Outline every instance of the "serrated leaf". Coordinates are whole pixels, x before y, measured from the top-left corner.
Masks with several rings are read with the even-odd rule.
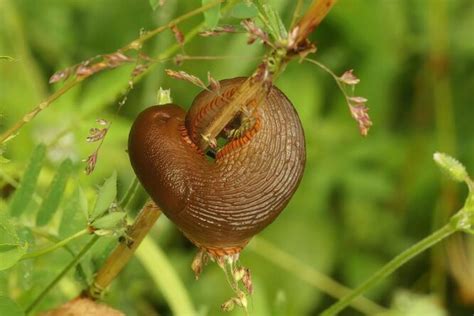
[[[92,211],[89,215],[89,221],[92,221],[97,218],[105,212],[116,198],[117,175],[115,171],[114,171],[111,177],[105,180],[104,184],[100,187],[97,199],[94,207]]]
[[[117,227],[118,224],[123,220],[127,213],[123,212],[112,212],[96,220],[92,223],[92,226],[97,229],[111,229]]]
[[[31,200],[35,189],[38,178],[44,159],[46,151],[46,146],[40,143],[35,149],[32,154],[32,157],[20,183],[19,187],[18,187],[13,196],[12,200],[10,204],[10,214],[15,217],[20,216],[26,208]]]
[[[0,296],[0,315],[11,316],[21,316],[25,315],[24,311],[12,300],[9,298],[5,296]]]
[[[237,3],[233,8],[231,12],[231,16],[235,18],[242,19],[253,18],[257,16],[258,14],[258,10],[253,3]]]
[[[36,224],[39,226],[45,225],[50,221],[57,209],[63,196],[67,181],[69,177],[72,170],[72,163],[70,159],[66,159],[61,163],[55,176],[51,183],[48,193],[42,203],[38,212],[36,220]]]
[[[220,17],[220,4],[217,5],[209,9],[204,12],[204,18],[206,25],[206,27],[211,29],[215,28],[218,24]],[[202,4],[203,6],[209,3],[215,1],[213,0],[202,0]]]

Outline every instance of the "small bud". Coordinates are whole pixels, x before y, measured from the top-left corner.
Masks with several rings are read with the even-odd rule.
[[[114,68],[126,62],[132,61],[131,60],[131,58],[127,56],[120,52],[115,52],[115,53],[104,55],[103,56],[103,57],[109,68]]]
[[[92,173],[94,171],[97,160],[98,153],[96,150],[94,153],[87,157],[89,158],[82,161],[86,162],[86,164],[85,173],[88,175]]]
[[[353,73],[353,69],[346,71],[340,78],[339,76],[339,80],[344,83],[352,86],[358,84],[360,81],[360,79],[356,77]]]
[[[191,267],[195,275],[196,280],[198,279],[203,269],[203,268],[207,263],[209,257],[208,257],[207,253],[203,250],[199,250],[192,262]]]
[[[436,152],[433,156],[434,161],[456,181],[460,182],[467,181],[469,177],[465,168],[464,165],[454,158],[444,153]]]
[[[103,139],[105,136],[108,130],[107,128],[100,129],[96,128],[91,128],[89,131],[89,135],[86,139],[87,142],[95,142]]]
[[[237,294],[237,299],[236,301],[239,306],[241,306],[245,309],[247,309],[248,304],[246,296],[244,292],[240,291]]]
[[[183,71],[175,71],[170,69],[166,69],[165,71],[167,75],[173,78],[181,80],[187,81],[195,85],[204,89],[206,89],[207,88],[205,84],[197,77],[193,75],[187,73]]]
[[[133,69],[132,73],[132,77],[136,77],[140,75],[148,69],[148,65],[140,64]]]
[[[174,35],[176,40],[180,46],[182,46],[184,45],[184,41],[185,39],[184,35],[175,24],[171,26],[171,29]]]
[[[104,126],[108,125],[108,121],[104,119],[97,119],[96,121],[99,125]]]
[[[253,293],[253,285],[251,276],[250,272],[251,271],[247,268],[244,269],[244,274],[242,280],[243,283],[247,291],[250,295]]]
[[[199,33],[200,36],[205,37],[217,36],[228,33],[235,33],[238,31],[237,30],[234,26],[226,25],[227,26],[223,26],[217,27],[213,29],[204,31]]]
[[[349,97],[349,102],[350,100],[351,104],[357,104],[355,105],[364,104],[368,101],[366,98],[358,96],[352,96],[354,97]]]
[[[158,105],[162,105],[172,103],[172,101],[169,89],[163,89],[160,87],[157,94],[157,103]]]
[[[56,72],[50,77],[49,82],[50,84],[65,80],[70,77],[71,73],[72,75],[73,68],[69,67],[67,68]]]
[[[245,28],[249,35],[248,39],[247,44],[251,44],[255,42],[258,38],[259,39],[264,43],[268,43],[270,42],[268,34],[258,27],[253,20],[249,19],[246,19],[241,22],[241,25]]]
[[[240,268],[236,268],[233,272],[233,277],[236,282],[240,281],[244,276],[245,272],[245,269],[242,267],[238,267]]]
[[[221,309],[225,312],[229,312],[233,310],[235,306],[234,298],[232,298],[222,304],[221,307]]]

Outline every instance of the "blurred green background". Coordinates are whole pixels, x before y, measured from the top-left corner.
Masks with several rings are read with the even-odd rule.
[[[259,237],[281,249],[289,256],[354,288],[391,258],[442,225],[452,213],[462,206],[467,191],[439,172],[431,157],[436,150],[458,157],[474,175],[474,113],[472,93],[474,82],[474,2],[469,0],[347,0],[338,3],[312,37],[318,48],[315,58],[339,74],[351,68],[361,80],[355,92],[367,98],[373,125],[366,139],[360,136],[334,80],[327,74],[309,63],[292,62],[276,83],[287,95],[297,108],[305,129],[308,161],[303,181],[288,207]],[[44,194],[60,161],[69,156],[74,162],[74,172],[61,205],[62,210],[78,182],[92,196],[99,184],[116,169],[119,176],[119,197],[134,177],[126,152],[128,130],[137,113],[155,103],[159,86],[170,90],[173,101],[188,108],[200,88],[166,77],[164,68],[183,70],[205,79],[209,70],[216,79],[250,75],[265,52],[260,45],[247,46],[245,33],[206,38],[197,37],[179,52],[194,56],[228,56],[224,59],[189,61],[178,67],[170,60],[157,65],[132,90],[122,111],[117,115],[117,107],[127,87],[131,66],[126,66],[96,74],[74,88],[41,113],[7,144],[4,155],[12,162],[0,165],[2,176],[0,209],[5,209],[13,190],[7,178],[20,180],[34,147],[41,142],[48,145],[47,162],[40,175],[37,194]],[[4,131],[63,83],[48,85],[48,78],[56,71],[96,55],[112,52],[138,37],[141,29],[149,30],[201,5],[200,1],[165,0],[165,6],[152,10],[148,0],[0,0],[0,55],[13,57],[14,61],[0,60],[0,131]],[[369,292],[367,296],[382,305],[400,311],[398,315],[470,315],[474,309],[474,239],[459,235],[416,258]],[[315,315],[335,300],[310,283],[313,275],[299,271],[293,263],[275,260],[265,243],[251,243],[241,256],[241,263],[252,270],[255,293],[249,304],[250,315]],[[196,250],[166,218],[162,217],[151,234],[175,269],[196,309],[203,315],[220,315],[220,305],[232,295],[223,273],[213,263],[207,267],[199,281],[195,281],[190,265]],[[130,315],[171,315],[169,304],[138,260],[134,259],[115,282],[104,301]],[[0,272],[0,294],[14,298],[20,306],[26,306],[70,259],[66,252],[60,251]],[[98,117],[114,122],[101,150],[95,172],[90,177],[83,173],[83,161],[97,146],[84,141]],[[70,273],[40,305],[40,310],[51,308],[77,295],[82,287],[74,273]],[[104,238],[85,259],[84,265],[93,272],[114,244],[115,238]],[[150,41],[143,49],[149,56],[156,56],[176,42],[168,30]],[[296,1],[269,0],[289,26]],[[36,205],[30,205],[31,217],[24,216],[17,228],[28,236],[32,233],[21,225],[31,225]],[[184,34],[204,19],[200,15],[179,25]],[[54,235],[62,218],[60,213],[47,229]],[[221,20],[221,24],[238,24],[239,20],[230,16]],[[135,213],[146,197],[142,193],[134,202]],[[355,309],[348,308],[342,315],[360,315]],[[77,248],[87,240],[81,239],[73,246]],[[37,246],[47,243],[38,237]],[[244,314],[238,310],[231,315]]]

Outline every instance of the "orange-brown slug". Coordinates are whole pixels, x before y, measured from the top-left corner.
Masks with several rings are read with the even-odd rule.
[[[218,256],[238,253],[254,235],[262,230],[274,220],[287,204],[297,188],[302,176],[305,164],[305,143],[303,130],[298,116],[292,104],[281,91],[273,87],[252,115],[251,124],[238,138],[233,138],[218,151],[215,160],[211,162],[197,146],[204,129],[220,107],[224,107],[245,78],[236,78],[220,81],[220,95],[205,90],[197,96],[188,112],[173,104],[149,107],[138,116],[131,129],[128,146],[131,163],[138,178],[152,199],[193,243],[212,254]]]

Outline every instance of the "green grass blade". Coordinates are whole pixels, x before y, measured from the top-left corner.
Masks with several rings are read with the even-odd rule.
[[[196,312],[190,299],[189,294],[186,290],[186,288],[179,278],[176,271],[163,252],[153,241],[150,237],[145,237],[141,244],[136,251],[136,256],[150,275],[152,279],[162,292],[171,309],[173,315],[181,316],[196,315]]]
[[[32,198],[36,185],[38,178],[44,159],[46,151],[46,146],[43,144],[39,144],[35,149],[32,154],[32,156],[28,166],[24,174],[20,184],[15,193],[10,204],[10,212],[11,216],[17,217],[21,215],[24,211],[28,205]]]
[[[55,176],[51,183],[48,193],[42,203],[37,215],[36,222],[37,226],[42,226],[47,224],[50,221],[58,207],[63,196],[67,181],[69,177],[72,170],[72,163],[70,159],[66,159],[61,163]]]

